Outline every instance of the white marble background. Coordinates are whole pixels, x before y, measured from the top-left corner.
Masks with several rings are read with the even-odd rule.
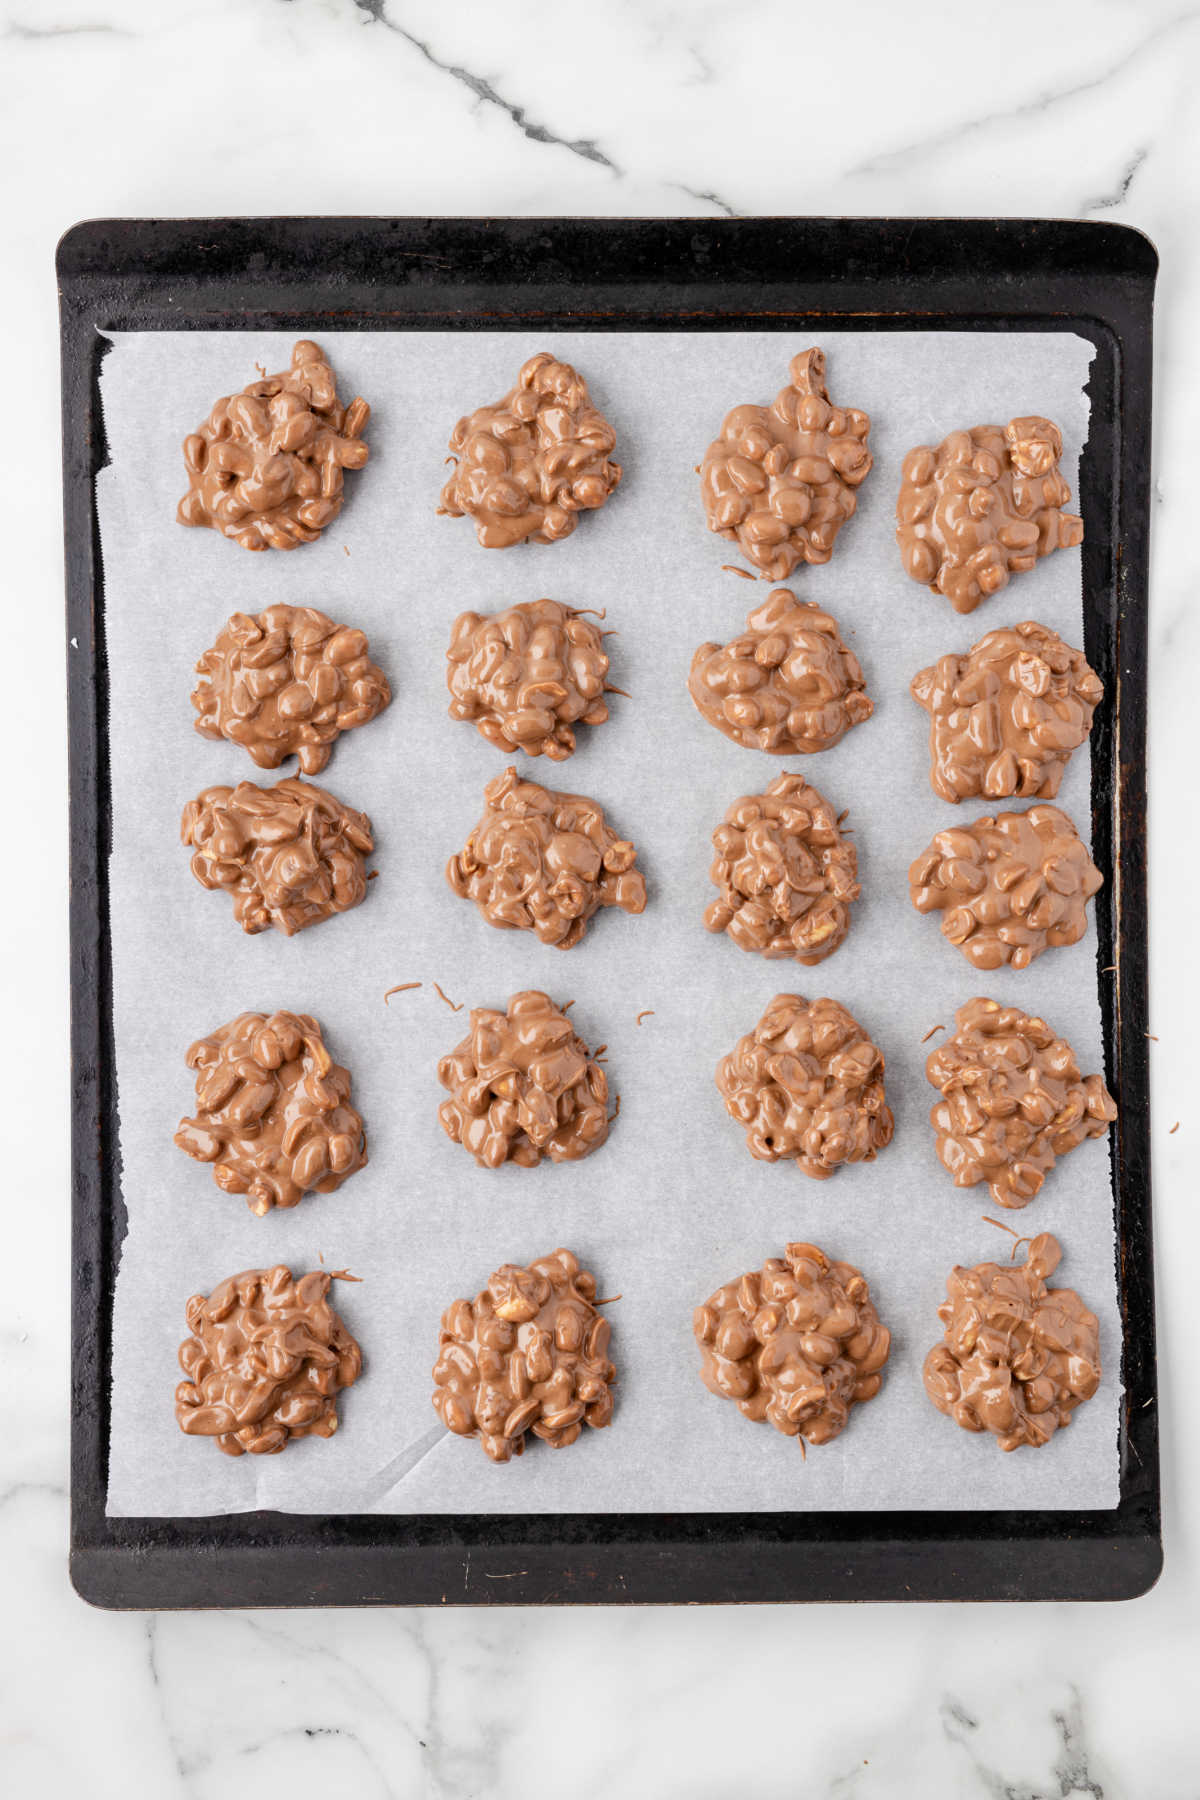
[[[864,0],[819,12],[801,0],[609,0],[607,5],[370,0],[0,0],[0,181],[3,185],[5,661],[0,681],[9,877],[0,893],[5,1117],[5,1258],[0,1270],[0,1353],[5,1385],[0,1460],[0,1791],[13,1796],[288,1797],[309,1785],[327,1795],[669,1800],[744,1792],[759,1800],[865,1800],[896,1795],[949,1800],[1186,1800],[1199,1794],[1200,1475],[1192,1349],[1196,1222],[1197,961],[1193,687],[1200,675],[1200,553],[1196,536],[1200,168],[1200,9],[1163,0],[1011,0],[988,15],[946,0]],[[1152,645],[1155,1143],[1167,1565],[1150,1597],[1118,1608],[1083,1607],[113,1616],[87,1610],[66,1583],[67,1273],[65,766],[54,245],[62,228],[85,216],[264,212],[1045,214],[1126,220],[1146,229],[1161,251]]]

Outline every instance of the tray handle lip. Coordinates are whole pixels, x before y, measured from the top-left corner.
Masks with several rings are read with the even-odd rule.
[[[55,248],[55,269],[60,285],[157,273],[170,253],[207,256],[213,275],[246,274],[245,251],[248,238],[289,236],[297,249],[296,279],[311,284],[334,284],[337,271],[317,272],[299,257],[306,241],[318,236],[345,240],[364,236],[393,241],[450,230],[460,232],[465,240],[495,235],[526,240],[550,233],[581,239],[601,229],[621,231],[630,242],[652,239],[655,233],[704,231],[716,243],[755,237],[767,231],[791,230],[797,237],[816,237],[836,227],[869,251],[873,240],[881,256],[899,234],[935,230],[944,243],[956,230],[972,255],[993,248],[1008,255],[1023,242],[1033,272],[1135,278],[1154,284],[1161,261],[1157,245],[1142,228],[1125,222],[1048,216],[940,215],[841,215],[753,214],[730,219],[699,215],[609,218],[590,215],[293,215],[230,215],[164,218],[99,216],[78,220],[63,231]],[[638,280],[653,283],[659,272],[648,267]],[[825,285],[837,287],[835,271],[820,277]],[[287,268],[274,267],[271,278],[287,278]],[[432,274],[445,280],[444,258]],[[478,281],[484,272],[472,265],[470,278]]]

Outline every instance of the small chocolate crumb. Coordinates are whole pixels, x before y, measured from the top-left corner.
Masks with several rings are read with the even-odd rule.
[[[463,1010],[463,1003],[455,1003],[447,996],[439,984],[436,981],[431,984],[439,997],[452,1010],[456,1012]]]
[[[1172,1135],[1180,1129],[1180,1123],[1178,1120],[1170,1129],[1168,1135]]]
[[[1033,1243],[1032,1235],[1020,1235],[1011,1227],[987,1215],[981,1215],[982,1221],[1005,1232],[1012,1237],[1013,1243],[1009,1259],[1015,1261],[1017,1250],[1023,1245]]]
[[[931,1028],[923,1037],[920,1041],[923,1044],[939,1031],[944,1031],[946,1028],[944,1024],[938,1024]]]
[[[648,1016],[655,1016],[654,1009],[644,1009],[636,1015],[635,1023],[640,1025],[643,1019]]]
[[[733,573],[741,578],[753,581],[757,578],[748,571],[736,565],[721,565],[722,571]]]
[[[396,985],[385,991],[384,997],[385,1005],[389,1002],[391,995],[420,988],[423,984],[419,980]]]

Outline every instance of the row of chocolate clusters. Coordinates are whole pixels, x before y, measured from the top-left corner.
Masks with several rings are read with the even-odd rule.
[[[340,514],[345,472],[366,464],[369,407],[360,396],[342,409],[332,368],[315,342],[300,340],[293,349],[289,370],[253,381],[240,393],[221,398],[183,447],[190,485],[177,510],[180,523],[213,528],[248,550],[291,549],[314,540]],[[900,553],[907,573],[966,613],[1053,550],[1082,542],[1082,521],[1063,510],[1071,494],[1058,466],[1064,445],[1057,425],[1036,415],[954,431],[937,446],[914,447],[904,460],[896,517]],[[824,353],[814,346],[791,359],[788,382],[771,404],[743,403],[728,413],[700,465],[701,491],[709,528],[736,545],[761,576],[784,580],[799,566],[827,563],[873,464],[867,413],[829,401]],[[575,531],[581,513],[602,508],[622,480],[613,427],[592,402],[585,378],[545,350],[528,359],[508,393],[460,418],[449,439],[453,470],[442,491],[439,512],[471,518],[484,548],[558,542]]]
[[[313,1016],[245,1013],[192,1045],[186,1059],[196,1074],[196,1116],[182,1119],[174,1141],[194,1159],[208,1164],[223,1191],[243,1194],[256,1214],[294,1206],[306,1191],[331,1192],[367,1162],[364,1123],[352,1104],[350,1074],[332,1060]],[[1018,1209],[1035,1197],[1058,1157],[1107,1131],[1117,1112],[1100,1074],[1082,1075],[1072,1049],[1044,1020],[980,996],[958,1010],[955,1033],[929,1054],[925,1073],[940,1096],[930,1115],[939,1157],[960,1188],[986,1181],[997,1204]],[[846,1164],[870,1161],[892,1141],[894,1120],[885,1095],[883,1054],[846,1008],[832,999],[780,994],[717,1066],[716,1085],[756,1160],[791,1162],[814,1179],[826,1179]],[[466,1036],[437,1064],[438,1080],[448,1094],[438,1110],[443,1130],[484,1168],[581,1160],[605,1143],[613,1118],[602,1046],[590,1050],[565,1010],[539,989],[514,994],[505,1008],[473,1008]]]
[[[523,1453],[529,1433],[558,1450],[612,1421],[616,1369],[609,1356],[610,1328],[593,1276],[569,1249],[559,1249],[526,1265],[504,1264],[473,1299],[457,1298],[442,1316],[432,1405],[451,1434],[478,1440],[489,1459],[502,1464]],[[808,1243],[792,1243],[785,1252],[717,1289],[694,1313],[703,1382],[714,1394],[733,1400],[744,1415],[808,1446],[828,1443],[846,1429],[852,1410],[878,1395],[892,1344],[861,1271]],[[328,1299],[335,1273],[315,1270],[297,1278],[283,1265],[239,1273],[187,1302],[188,1337],[178,1352],[184,1379],[176,1388],[176,1417],[185,1434],[210,1438],[228,1455],[279,1453],[294,1438],[332,1435],[338,1426],[338,1395],[357,1381],[364,1365],[359,1345]],[[1098,1322],[1073,1289],[1046,1287],[1062,1255],[1053,1236],[1034,1237],[1023,1265],[988,1262],[952,1270],[939,1316],[945,1331],[924,1362],[924,1386],[935,1406],[968,1432],[990,1433],[1004,1451],[1044,1447],[1100,1385]]]
[[[1028,621],[989,633],[964,654],[948,654],[913,678],[912,694],[930,715],[931,785],[948,802],[972,798],[1053,799],[1070,755],[1086,738],[1104,689],[1081,653],[1044,626]],[[202,678],[192,695],[197,732],[240,744],[261,768],[274,769],[293,754],[307,776],[324,769],[339,734],[374,719],[392,698],[386,675],[370,658],[366,636],[310,607],[276,605],[257,615],[234,614],[196,666]],[[688,688],[700,713],[729,739],[773,756],[814,753],[830,747],[874,712],[861,669],[829,612],[780,588],[749,614],[744,632],[726,644],[705,643],[693,657]],[[446,659],[451,717],[472,724],[501,751],[564,760],[576,749],[576,726],[607,720],[610,664],[601,627],[579,610],[544,598],[488,614],[466,611],[455,620]]]
[[[520,779],[512,766],[485,787],[483,814],[445,870],[449,885],[497,929],[526,931],[563,950],[578,944],[596,913],[608,907],[639,915],[646,906],[646,887],[633,842],[617,835],[597,801]],[[1045,949],[1076,944],[1086,932],[1086,906],[1102,882],[1071,819],[1057,807],[1037,806],[1024,813],[1006,812],[940,831],[910,869],[910,894],[917,911],[942,913],[942,931],[978,969],[1027,968]],[[369,889],[366,862],[374,847],[371,821],[321,788],[292,777],[267,790],[248,782],[207,788],[184,809],[182,835],[201,885],[231,893],[235,919],[248,934],[274,928],[288,936],[361,903]],[[860,897],[856,848],[828,800],[801,775],[783,772],[762,793],[739,797],[714,832],[710,874],[718,895],[703,914],[708,931],[727,934],[743,950],[811,966],[834,954],[849,933],[853,903]]]

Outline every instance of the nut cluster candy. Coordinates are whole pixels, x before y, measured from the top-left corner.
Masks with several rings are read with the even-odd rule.
[[[439,1108],[439,1117],[448,1137],[467,1148],[482,1167],[495,1168],[508,1161],[530,1168],[546,1157],[556,1162],[578,1160],[598,1148],[608,1136],[608,1083],[603,1068],[575,1032],[570,1020],[543,991],[531,990],[512,995],[506,1012],[485,1007],[471,1010],[469,1034],[438,1065],[438,1079],[451,1095]]]
[[[466,611],[455,620],[448,652],[447,684],[452,696],[449,712],[453,719],[474,722],[481,735],[500,749],[563,760],[576,750],[574,725],[603,723],[609,715],[605,698],[609,659],[602,646],[606,634],[578,611],[554,600],[521,603],[492,616]]]
[[[458,462],[441,495],[440,513],[474,518],[479,543],[486,548],[505,548],[524,541],[552,543],[573,533],[581,511],[601,508],[621,481],[621,467],[610,459],[616,441],[612,426],[591,403],[586,381],[569,365],[542,351],[524,363],[515,386],[498,404],[481,407],[458,421],[450,438],[450,451]]]
[[[745,632],[724,646],[709,642],[700,646],[693,657],[688,681],[690,695],[702,715],[726,736],[745,747],[779,755],[816,752],[836,744],[850,727],[869,718],[874,711],[858,661],[844,643],[835,619],[814,602],[798,602],[790,590],[779,588],[748,615]]]
[[[811,1002],[796,994],[778,994],[755,1026],[717,1066],[716,1081],[730,1115],[745,1127],[747,1144],[753,1157],[764,1161],[791,1160],[807,1175],[824,1180],[844,1164],[875,1160],[876,1152],[891,1141],[895,1121],[884,1096],[884,1057],[845,1008],[826,997]]]
[[[369,659],[367,638],[360,630],[338,624],[314,608],[279,604],[256,616],[235,612],[195,666],[202,679],[190,697],[196,711],[195,730],[208,739],[223,739],[242,745],[260,768],[276,769],[288,755],[296,755],[304,775],[315,775],[325,767],[338,734],[370,721],[391,701],[390,687],[382,671]]]
[[[293,1438],[309,1436],[331,1437],[338,1427],[336,1395],[356,1382],[362,1367],[361,1349],[327,1299],[332,1274],[314,1270],[294,1280],[287,1266],[250,1270],[224,1280],[209,1296],[192,1295],[185,1314],[191,1335],[180,1347],[179,1362],[186,1378],[176,1389],[176,1417],[184,1433],[215,1438],[219,1449],[229,1455],[278,1453]]]
[[[1054,799],[1071,752],[1086,740],[1104,688],[1080,651],[1070,647],[1053,631],[1031,620],[986,634],[964,655],[947,654],[914,676],[910,692],[930,715],[931,786],[950,803],[978,796],[990,798]]]
[[[848,1423],[851,1406],[869,1401],[878,1393],[890,1348],[890,1333],[880,1323],[864,1276],[848,1262],[833,1262],[811,1243],[788,1244],[785,1258],[769,1258],[762,1267],[717,1290],[694,1314],[694,1333],[701,1347],[701,1378],[713,1393],[735,1400],[741,1412],[754,1422],[768,1421],[777,1431],[815,1445],[835,1439]]]
[[[955,1035],[931,1051],[926,1064],[927,1079],[943,1096],[929,1114],[937,1136],[937,1154],[959,1188],[986,1181],[992,1198],[1004,1208],[1021,1209],[1037,1195],[1055,1161],[1089,1138],[1105,1135],[1118,1112],[1100,1074],[1081,1075],[1073,1050],[1044,1020],[980,996],[957,1010]]]
[[[580,941],[592,916],[601,908],[617,906],[634,915],[643,912],[646,902],[645,881],[636,866],[635,845],[616,836],[596,801],[574,794],[556,792],[520,778],[512,766],[485,787],[485,810],[460,853],[449,860],[445,877],[456,894],[473,901],[488,923],[499,928],[534,931],[542,942],[567,950]]]
[[[1057,1430],[1070,1424],[1072,1412],[1095,1394],[1101,1377],[1098,1320],[1072,1288],[1047,1289],[1045,1282],[1061,1262],[1061,1247],[1053,1236],[1042,1234],[1032,1239],[1024,1267],[986,1262],[971,1268],[956,1266],[947,1280],[947,1300],[937,1310],[945,1328],[942,1342],[931,1349],[924,1364],[924,1386],[935,1406],[967,1431],[992,1433],[1003,1451],[1044,1447]]]
[[[720,894],[707,908],[703,919],[709,932],[726,932],[741,949],[813,966],[834,952],[846,938],[850,922],[850,904],[860,896],[855,846],[840,831],[834,810],[821,794],[798,774],[782,773],[762,793],[735,800],[712,837],[716,855],[709,873]]]
[[[478,1437],[489,1459],[502,1463],[523,1452],[527,1430],[557,1449],[575,1443],[584,1424],[600,1429],[611,1423],[615,1369],[607,1355],[611,1326],[595,1307],[596,1281],[569,1250],[559,1249],[525,1267],[505,1264],[472,1302],[459,1298],[443,1314],[432,1404],[447,1428],[459,1436]]]
[[[190,868],[205,889],[225,888],[232,895],[235,919],[249,935],[274,927],[288,936],[359,904],[368,890],[364,858],[374,850],[370,818],[348,807],[323,788],[288,777],[267,790],[249,782],[207,788],[184,808],[181,829],[182,842],[194,849]]]
[[[1082,543],[1083,520],[1061,510],[1071,493],[1058,468],[1063,446],[1059,427],[1045,418],[1030,416],[1011,420],[1007,426],[986,425],[950,433],[938,447],[918,446],[905,457],[897,506],[897,536],[905,569],[912,578],[945,595],[959,613],[970,613],[985,599],[1007,585],[1011,574],[1032,569],[1041,556]]]
[[[344,469],[360,469],[369,458],[362,436],[371,410],[360,396],[343,410],[338,400],[333,372],[317,344],[302,339],[293,346],[290,370],[252,382],[240,394],[218,399],[205,423],[183,445],[190,485],[178,508],[178,521],[184,525],[211,527],[249,550],[290,549],[315,539],[342,509]]]
[[[743,554],[770,580],[785,580],[800,563],[828,563],[840,528],[855,513],[858,488],[871,469],[873,460],[867,444],[870,422],[865,412],[831,406],[826,390],[824,353],[816,347],[796,355],[789,364],[790,381],[770,406],[742,404],[726,415],[719,437],[708,447],[700,473],[708,528],[737,543]]]
[[[351,1082],[348,1070],[334,1063],[324,1043],[320,1026],[314,1017],[281,1011],[271,1014],[245,1013],[190,1046],[185,1060],[196,1073],[197,1118],[183,1118],[173,1141],[196,1160],[212,1165],[214,1182],[227,1193],[245,1194],[251,1211],[262,1217],[274,1207],[293,1208],[307,1191],[331,1192],[368,1161],[362,1118],[350,1103]]]
[[[1070,818],[1057,807],[1039,804],[1022,813],[1006,812],[938,832],[925,852],[909,868],[911,902],[919,912],[941,911],[943,933],[976,968],[989,970],[1005,965],[1025,969],[1047,948],[1071,945],[1082,939],[1087,929],[1086,903],[1100,888],[1103,880]]]

